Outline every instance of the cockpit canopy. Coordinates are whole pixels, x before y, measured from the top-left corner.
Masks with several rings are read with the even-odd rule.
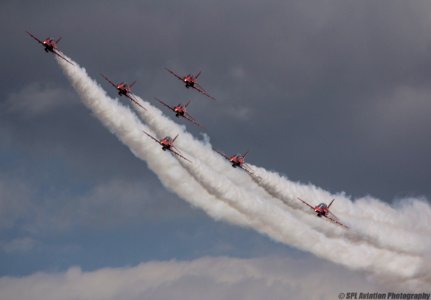
[[[327,208],[327,205],[324,203],[320,203],[318,206],[318,207],[323,208]]]

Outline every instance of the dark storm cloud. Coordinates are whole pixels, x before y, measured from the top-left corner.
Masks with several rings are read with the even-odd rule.
[[[50,56],[22,32],[29,29],[42,38],[47,35],[64,36],[60,47],[84,66],[100,82],[99,72],[105,73],[115,80],[138,80],[135,91],[145,98],[162,97],[174,103],[193,98],[191,109],[196,118],[203,120],[214,145],[230,153],[251,149],[250,161],[282,172],[295,179],[312,182],[332,191],[342,190],[355,195],[373,194],[388,199],[406,194],[431,194],[428,182],[431,144],[428,133],[429,119],[417,115],[429,115],[431,108],[423,102],[400,98],[398,91],[404,87],[409,90],[408,97],[423,97],[430,75],[428,2],[384,1],[375,2],[361,1],[253,1],[200,2],[196,1],[121,2],[113,1],[69,2],[53,1],[15,2],[2,2],[2,25],[13,48],[1,47],[0,54],[6,58],[2,83],[2,99],[9,99],[33,83],[46,81],[62,90],[70,101],[80,102],[65,92],[71,89]],[[73,105],[47,117],[23,121],[14,113],[2,113],[2,129],[16,147],[57,150],[88,176],[113,173],[121,177],[148,174],[141,171],[144,167],[81,107]],[[162,69],[167,66],[184,73],[202,71],[201,83],[219,100],[213,103],[196,93],[184,89],[178,81]],[[410,122],[397,122],[399,113],[393,113],[394,101],[405,101],[399,106],[401,114],[407,106]],[[115,92],[105,83],[101,83],[112,96]],[[379,121],[389,114],[393,114],[388,122]],[[34,158],[48,158],[41,152]]]

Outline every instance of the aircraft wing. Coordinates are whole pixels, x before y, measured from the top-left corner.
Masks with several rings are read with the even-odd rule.
[[[173,149],[172,150],[172,146],[169,150],[170,151],[174,154],[183,159],[191,163],[191,161],[182,155],[178,152]]]
[[[104,75],[101,73],[100,75],[113,86],[117,89],[117,85]]]
[[[128,92],[125,96],[128,98],[137,105],[143,109],[146,110],[146,108],[141,105],[137,100],[132,97],[131,97],[129,93]]]
[[[305,201],[298,197],[297,196],[298,200],[299,200],[309,207],[314,211],[314,207]]]
[[[164,69],[166,70],[173,75],[179,79],[179,80],[183,81],[184,79],[184,78],[177,74],[173,71],[167,68]]]
[[[73,63],[62,55],[63,54],[58,53],[60,52],[54,49],[53,52],[53,53],[67,62],[73,65]]]
[[[192,117],[187,113],[185,113],[183,117],[194,124],[199,127],[204,128],[204,127],[199,123]]]
[[[229,156],[228,156],[224,153],[220,151],[216,150],[214,150],[226,159],[229,160]]]
[[[160,141],[145,131],[143,130],[144,133],[149,137],[159,144],[161,145]]]
[[[36,37],[32,34],[29,32],[27,31],[25,32],[39,43],[43,45],[43,42]]]
[[[332,213],[332,216],[328,214],[329,215],[324,215],[326,218],[334,223],[335,223],[347,229],[348,229],[350,228],[339,221],[338,220]]]
[[[169,105],[160,99],[156,97],[155,98],[156,100],[160,102],[160,103],[168,108],[174,112],[175,112],[175,111],[174,107]]]
[[[207,92],[197,83],[195,83],[194,86],[191,87],[203,94],[210,98],[210,99],[215,100],[217,99],[212,96],[207,93],[209,92]]]

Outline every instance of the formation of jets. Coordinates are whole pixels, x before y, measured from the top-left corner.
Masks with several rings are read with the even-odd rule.
[[[334,201],[333,199],[328,205],[323,203],[313,206],[305,201],[298,197],[300,201],[313,210],[317,217],[324,217],[330,221],[347,229],[349,228],[338,220],[335,215],[328,210]],[[171,69],[165,68],[166,70],[184,83],[186,88],[192,88],[196,90],[211,99],[216,100],[210,94],[197,83],[197,79],[201,74],[200,70],[196,75],[188,74],[184,76],[179,75]],[[178,137],[178,133],[174,138],[167,136],[161,139],[158,139],[147,132],[143,131],[146,135],[161,146],[163,151],[167,150],[178,157],[191,163],[191,160],[184,156],[179,151],[173,144]],[[146,111],[146,109],[133,97],[132,88],[136,82],[136,80],[130,84],[123,82],[115,83],[103,74],[99,74],[115,88],[120,96],[124,96]],[[44,40],[39,39],[27,30],[26,33],[44,47],[45,52],[50,52],[71,64],[74,64],[64,56],[58,49],[57,45],[60,41],[61,37],[55,40],[49,37]],[[202,128],[202,125],[198,122],[187,112],[187,108],[190,104],[191,100],[184,104],[179,104],[175,106],[170,105],[158,98],[154,98],[160,103],[175,113],[176,117],[182,117],[195,125]],[[235,168],[240,168],[251,174],[251,171],[245,163],[245,158],[249,151],[242,154],[238,154],[229,156],[222,152],[216,151],[224,158]]]

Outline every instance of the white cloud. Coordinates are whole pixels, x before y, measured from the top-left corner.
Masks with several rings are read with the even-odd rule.
[[[20,299],[46,300],[87,299],[126,299],[130,300],[139,299],[241,299],[337,299],[340,292],[356,291],[361,292],[381,291],[386,292],[385,288],[369,281],[361,274],[352,272],[314,258],[306,259],[279,258],[273,257],[269,258],[243,259],[221,257],[217,258],[202,258],[192,261],[171,261],[142,263],[134,267],[116,268],[106,268],[91,272],[83,272],[79,267],[74,267],[62,273],[37,273],[20,278],[0,277],[0,298],[9,300]]]

